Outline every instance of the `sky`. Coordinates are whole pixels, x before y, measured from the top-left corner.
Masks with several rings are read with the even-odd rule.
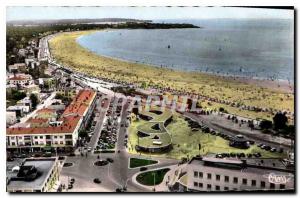
[[[94,18],[122,18],[147,19],[151,20],[160,19],[191,19],[224,18],[234,18],[238,19],[247,18],[268,18],[293,19],[293,10],[270,9],[256,8],[247,8],[225,7],[53,7],[26,7],[7,7],[6,12],[6,21],[17,20],[26,20],[59,19],[71,19]]]

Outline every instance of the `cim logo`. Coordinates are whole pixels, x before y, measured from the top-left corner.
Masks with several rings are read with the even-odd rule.
[[[277,174],[273,173],[268,174],[262,176],[269,179],[267,180],[271,183],[278,184],[285,184],[291,180],[293,176],[292,174],[282,175]]]

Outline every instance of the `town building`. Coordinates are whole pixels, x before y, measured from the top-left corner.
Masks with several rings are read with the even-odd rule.
[[[24,98],[18,101],[17,100],[17,105],[20,106],[28,106],[30,111],[32,108],[32,101],[31,100],[28,96]]]
[[[11,125],[15,124],[17,121],[16,112],[13,111],[9,112],[11,111],[6,111],[6,125],[10,126]]]
[[[31,75],[25,74],[17,74],[13,76],[8,79],[9,84],[16,85],[18,85],[22,87],[27,86],[33,84],[34,84],[33,80]]]
[[[17,117],[23,117],[24,115],[25,114],[29,112],[30,112],[30,107],[28,106],[22,105],[24,106],[19,105],[15,105],[13,106],[9,106],[7,109],[8,112],[15,112]]]
[[[7,192],[53,192],[57,191],[59,180],[59,163],[57,158],[36,158],[32,159],[30,158],[23,161],[21,166],[11,167],[7,169]]]
[[[223,159],[211,157],[200,157],[196,158],[193,158],[186,166],[183,171],[185,174],[180,173],[185,177],[185,183],[180,180],[172,187],[174,191],[247,191],[294,190],[294,175],[295,169],[288,160],[276,159],[257,159],[251,158],[243,160],[234,158],[230,159]]]
[[[26,127],[13,127],[7,128],[6,139],[7,150],[12,152],[17,151],[20,149],[28,151],[39,151],[47,149],[53,149],[61,151],[71,151],[77,144],[79,131],[88,124],[90,118],[95,107],[96,96],[96,92],[86,89],[85,90],[81,90],[59,118],[52,120],[53,116],[57,116],[55,110],[46,108],[38,111],[34,119],[29,119]],[[49,120],[47,125],[42,124],[42,121],[45,121]]]
[[[24,63],[16,63],[12,65],[9,65],[8,67],[8,71],[11,73],[19,73],[19,72],[21,73],[26,72],[26,64]]]

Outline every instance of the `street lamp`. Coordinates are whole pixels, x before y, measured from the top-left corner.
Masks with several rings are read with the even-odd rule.
[[[155,172],[153,172],[154,182],[153,187],[153,191],[155,191]]]

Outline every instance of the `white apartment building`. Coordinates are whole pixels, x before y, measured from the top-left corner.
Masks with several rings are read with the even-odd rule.
[[[73,101],[65,110],[65,111],[55,124],[50,124],[49,119],[48,122],[49,124],[46,128],[42,123],[40,128],[36,124],[35,127],[12,127],[7,129],[6,136],[6,141],[7,149],[12,151],[17,150],[21,148],[25,149],[29,151],[36,151],[46,147],[59,148],[63,150],[67,150],[72,148],[76,146],[78,138],[78,134],[81,128],[85,127],[86,123],[91,115],[95,105],[96,92],[89,90],[81,90]],[[44,122],[45,118],[38,119],[33,119],[35,123],[39,121]]]
[[[259,191],[294,190],[294,169],[289,167],[285,162],[279,159],[249,159],[245,160],[231,159],[224,159],[209,157],[203,157],[202,159],[194,158],[190,163],[186,165],[186,171],[187,183],[183,186],[179,187],[179,190],[192,191]]]

